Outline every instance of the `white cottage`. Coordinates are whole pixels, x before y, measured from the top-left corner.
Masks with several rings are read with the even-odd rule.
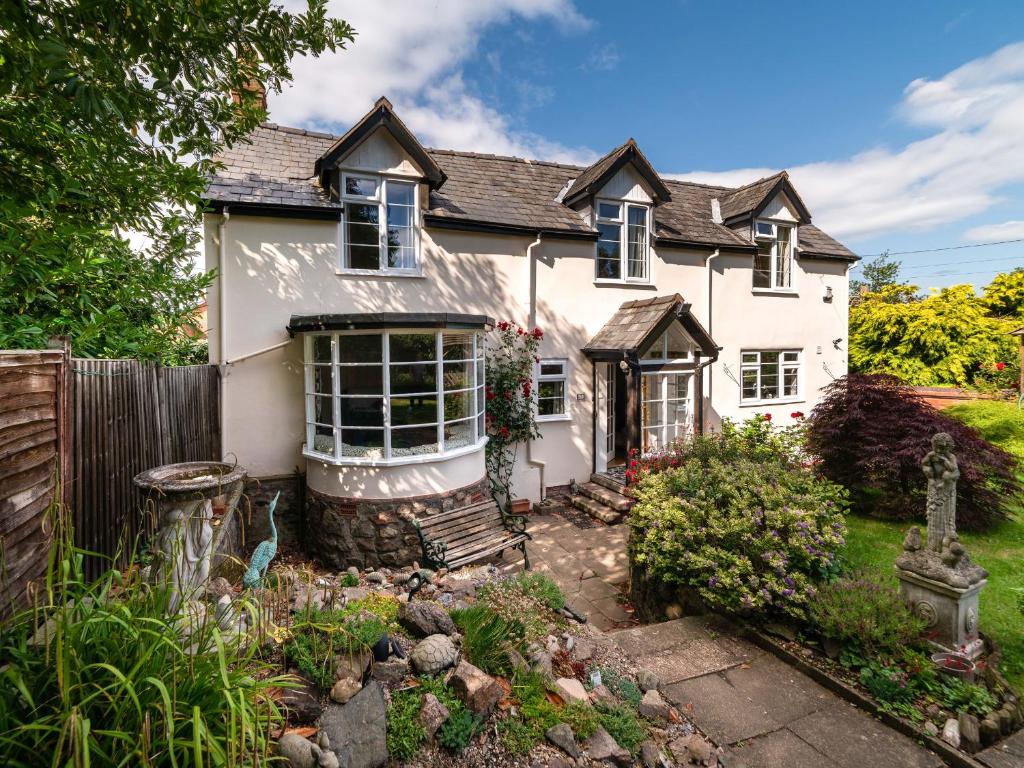
[[[734,190],[660,178],[632,139],[588,167],[422,147],[383,98],[343,137],[265,124],[220,159],[225,167],[210,183],[205,231],[206,260],[218,275],[208,294],[210,360],[222,366],[222,444],[265,488],[301,486],[288,507],[317,533],[319,555],[340,562],[402,564],[417,555],[415,536],[402,526],[403,518],[484,495],[484,337],[495,321],[506,320],[545,331],[535,390],[542,438],[524,447],[516,478],[516,494],[539,502],[551,488],[599,476],[623,462],[630,448],[652,451],[689,432],[767,412],[780,424],[814,407],[824,386],[846,372],[848,269],[857,257],[811,223],[811,215],[784,172]]]

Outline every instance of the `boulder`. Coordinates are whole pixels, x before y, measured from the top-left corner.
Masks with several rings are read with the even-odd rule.
[[[594,649],[594,645],[589,639],[583,638],[579,638],[574,641],[573,654],[576,659],[580,661],[588,661],[593,657]]]
[[[606,760],[624,768],[632,767],[632,758],[629,752],[620,746],[603,727],[599,727],[587,741],[585,745],[586,751],[590,758],[595,761]]]
[[[386,729],[386,708],[383,690],[377,681],[371,681],[344,705],[330,704],[321,717],[320,728],[328,736],[331,749],[338,758],[340,764],[349,768],[380,768],[387,762]]]
[[[458,664],[449,681],[449,685],[453,692],[459,697],[469,710],[478,715],[485,715],[489,713],[503,696],[504,691],[499,683],[481,670],[467,662],[463,661]]]
[[[669,719],[671,711],[671,706],[662,696],[657,689],[650,689],[644,694],[639,706],[638,710],[641,715],[655,722],[665,722]]]
[[[690,739],[687,745],[686,750],[690,760],[699,764],[708,764],[713,756],[714,750],[710,743],[697,734],[693,734]]]
[[[591,690],[589,695],[592,702],[596,703],[605,703],[609,705],[615,705],[617,702],[617,698],[606,685],[602,684],[595,687]]]
[[[660,768],[668,764],[667,759],[660,749],[657,743],[652,740],[646,740],[640,746],[641,762],[645,768]]]
[[[454,665],[458,655],[457,650],[449,637],[443,634],[434,634],[424,639],[415,647],[410,655],[410,660],[415,671],[420,674],[436,674]]]
[[[346,603],[362,600],[366,598],[370,594],[370,590],[364,587],[346,587],[342,589],[342,595]]]
[[[980,726],[978,718],[966,712],[961,712],[958,717],[958,722],[961,739],[961,748],[967,752],[972,754],[978,751],[981,746]]]
[[[210,580],[205,587],[205,592],[207,599],[215,602],[225,595],[233,596],[234,590],[230,582],[221,575]]]
[[[450,714],[448,710],[439,700],[435,695],[429,693],[424,696],[422,706],[418,716],[419,723],[423,727],[427,734],[428,739],[433,739],[436,733],[448,718]]]
[[[382,662],[377,662],[372,666],[370,675],[372,679],[376,680],[384,684],[393,684],[398,683],[405,679],[410,673],[410,665],[408,659],[397,658]]]
[[[320,715],[323,709],[320,702],[318,689],[310,682],[300,678],[300,684],[293,688],[282,688],[275,696],[275,700],[285,711],[287,720],[292,723],[310,723],[315,721]]]
[[[342,653],[335,656],[335,679],[350,679],[362,682],[371,661],[371,654],[365,650],[360,650],[355,653]]]
[[[341,678],[335,682],[331,689],[330,694],[331,700],[340,704],[345,704],[363,688],[360,681],[349,678]]]
[[[1000,728],[997,720],[993,718],[991,714],[981,721],[979,728],[979,732],[983,745],[987,746],[997,741],[1000,737]]]
[[[415,637],[426,637],[437,634],[452,635],[457,631],[453,621],[446,611],[437,603],[422,601],[401,603],[398,612],[398,623]]]
[[[661,684],[660,678],[654,672],[647,670],[641,670],[637,675],[637,683],[641,691],[645,692],[659,689]]]
[[[313,753],[314,743],[296,733],[292,732],[284,734],[277,742],[277,754],[286,759],[290,768],[316,768],[317,758]]]
[[[941,739],[955,748],[959,748],[960,744],[960,732],[958,720],[949,717],[946,721],[942,730]]]
[[[565,723],[560,723],[548,729],[545,733],[547,740],[574,759],[579,758],[581,753],[577,744],[571,727]]]
[[[574,678],[558,678],[555,682],[555,687],[563,699],[568,703],[574,701],[589,704],[590,700],[589,696],[585,688],[581,682]]]

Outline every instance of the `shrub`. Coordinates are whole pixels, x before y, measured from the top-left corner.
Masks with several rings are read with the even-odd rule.
[[[642,725],[634,708],[625,704],[609,705],[601,703],[597,705],[600,724],[617,743],[631,753],[635,753],[641,744],[647,737],[647,729]]]
[[[556,585],[543,575],[522,574],[517,576],[487,583],[478,591],[479,601],[510,622],[516,622],[523,627],[525,641],[529,642],[549,635],[551,624],[558,625],[562,622],[561,616],[550,605],[564,604],[564,598]]]
[[[677,467],[646,476],[635,488],[636,502],[631,510],[629,552],[631,562],[662,582],[694,587],[709,607],[732,612],[784,613],[801,619],[818,581],[836,571],[836,552],[844,541],[845,491],[788,457],[750,459],[741,451],[734,456],[734,439],[719,436],[694,437]]]
[[[524,594],[535,598],[548,607],[552,611],[557,612],[565,608],[565,598],[559,586],[549,577],[542,573],[529,571],[518,574],[512,581],[518,584]]]
[[[466,608],[454,611],[451,615],[454,622],[463,634],[463,649],[470,662],[488,674],[497,675],[507,675],[511,673],[510,650],[518,650],[523,644],[525,632],[521,622],[501,616],[485,604],[478,603]]]
[[[823,399],[811,414],[808,432],[808,447],[820,460],[820,469],[828,478],[849,488],[858,504],[876,516],[897,519],[921,518],[925,515],[926,481],[920,465],[936,432],[947,432],[953,437],[960,470],[957,492],[957,525],[968,530],[982,529],[1007,516],[1011,504],[1021,497],[1024,487],[1014,472],[1018,465],[1012,455],[984,440],[977,431],[925,404],[892,376],[851,374],[830,384]]]
[[[504,746],[513,754],[525,754],[544,739],[546,730],[561,722],[558,708],[548,699],[546,684],[543,678],[533,673],[517,672],[512,679],[512,697],[519,702],[517,712],[499,722],[498,728]]]
[[[454,752],[460,751],[466,747],[475,735],[479,732],[482,722],[481,718],[464,709],[450,715],[437,732],[437,740],[444,747]]]
[[[399,691],[394,693],[387,711],[387,723],[386,744],[389,757],[402,762],[410,760],[419,750],[428,737],[425,730],[419,722],[418,717],[422,704],[422,694],[415,690],[410,691]]]
[[[809,619],[823,636],[854,647],[869,654],[886,653],[899,653],[919,640],[927,624],[907,609],[896,590],[877,581],[860,578],[845,578],[823,587],[809,607]]]
[[[393,622],[391,604],[395,605],[393,617],[397,617],[397,601],[371,595],[364,601],[355,601],[341,609],[327,611],[311,609],[291,627],[290,638],[284,645],[284,654],[299,670],[302,674],[322,689],[330,689],[335,679],[335,657],[341,653],[353,654],[372,647],[389,629]]]

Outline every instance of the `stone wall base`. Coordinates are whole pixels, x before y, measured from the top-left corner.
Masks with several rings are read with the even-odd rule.
[[[428,516],[477,502],[489,496],[488,482],[485,477],[472,484],[452,491],[416,497],[385,499],[368,499],[331,496],[308,488],[305,492],[306,546],[308,553],[330,568],[341,570],[348,567],[403,567],[422,560],[422,550],[417,532],[411,520]]]

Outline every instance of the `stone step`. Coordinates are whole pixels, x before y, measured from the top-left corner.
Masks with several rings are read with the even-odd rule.
[[[571,497],[570,502],[573,507],[586,512],[595,518],[610,525],[617,523],[622,519],[622,514],[611,508],[591,498],[580,494]]]
[[[594,473],[591,477],[591,482],[604,487],[619,494],[625,494],[626,488],[625,484],[613,476],[601,473]]]
[[[580,484],[579,489],[582,494],[591,498],[619,512],[623,513],[628,512],[631,506],[631,499],[621,493],[611,489],[604,485],[592,482]]]

